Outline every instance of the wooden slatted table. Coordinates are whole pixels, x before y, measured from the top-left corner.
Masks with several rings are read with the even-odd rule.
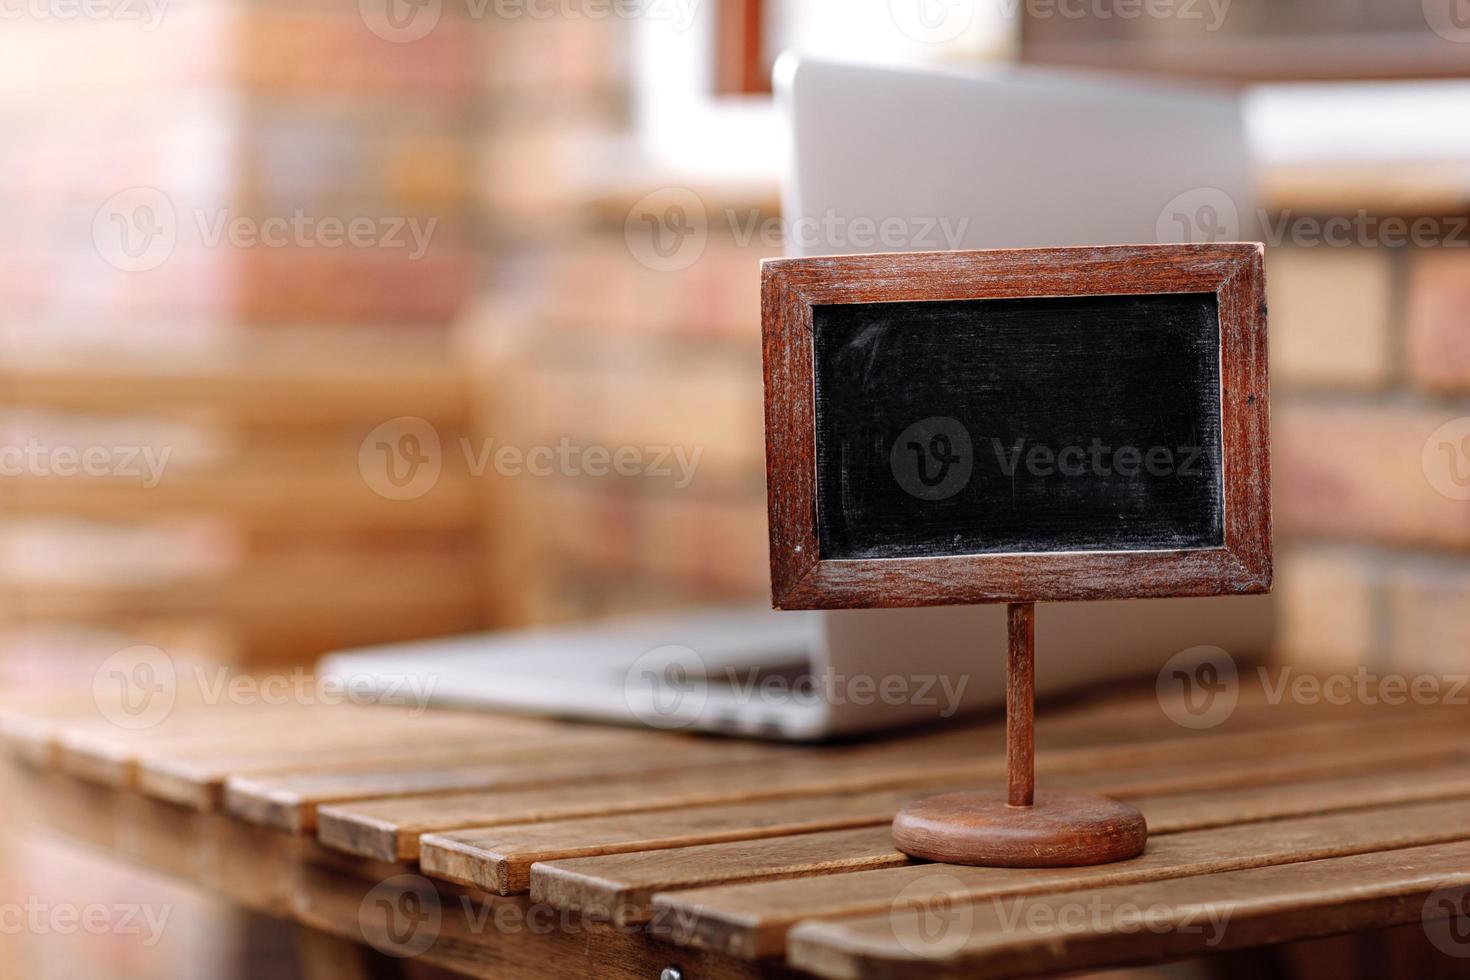
[[[892,848],[886,824],[913,798],[1003,778],[1003,725],[997,720],[830,747],[790,747],[501,716],[388,707],[179,703],[158,725],[136,732],[114,726],[90,699],[12,699],[0,705],[10,824],[61,833],[207,887],[249,908],[474,977],[547,975],[653,978],[672,965],[685,976],[968,977],[1024,975],[1178,957],[1414,922],[1470,955],[1470,845],[1470,716],[1460,707],[1274,704],[1263,689],[1246,688],[1228,721],[1203,731],[1178,727],[1149,688],[1047,707],[1038,726],[1038,767],[1049,787],[1108,792],[1141,807],[1153,833],[1144,856],[1119,864],[1077,869],[982,869],[914,862]]]

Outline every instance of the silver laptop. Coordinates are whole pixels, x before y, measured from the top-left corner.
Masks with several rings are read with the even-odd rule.
[[[1245,239],[1253,236],[1254,201],[1240,107],[1231,96],[1082,75],[1020,70],[968,75],[838,65],[787,55],[776,69],[777,101],[793,139],[782,195],[789,254]],[[409,676],[431,688],[436,703],[784,739],[809,740],[943,718],[1003,703],[1005,633],[1004,606],[809,613],[730,609],[434,640],[334,654],[323,661],[322,672],[393,691]],[[1247,655],[1265,651],[1272,631],[1268,596],[1041,605],[1038,611],[1038,690],[1044,695],[1128,676],[1150,676],[1175,652],[1206,643]]]

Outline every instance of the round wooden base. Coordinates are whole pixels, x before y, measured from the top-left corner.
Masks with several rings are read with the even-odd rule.
[[[1012,807],[1003,793],[969,792],[946,794],[923,799],[907,806],[893,819],[892,834],[895,847],[911,856],[948,863],[982,866],[1029,868],[1081,866],[1108,863],[1135,857],[1143,851],[1147,838],[1146,822],[1139,810],[1110,798],[1077,793],[1037,791],[1033,807]]]

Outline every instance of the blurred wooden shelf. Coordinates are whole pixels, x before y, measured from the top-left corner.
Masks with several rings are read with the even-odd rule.
[[[393,557],[371,561],[360,556],[347,556],[329,564],[292,561],[288,559],[255,561],[231,575],[145,583],[131,582],[99,583],[14,583],[0,587],[9,618],[97,620],[124,616],[150,616],[207,613],[225,620],[276,617],[329,621],[361,615],[391,617],[418,609],[473,611],[484,598],[478,586],[478,560],[453,558]]]
[[[1421,215],[1459,215],[1470,211],[1470,160],[1459,161],[1316,164],[1277,164],[1264,168],[1260,176],[1260,192],[1266,209],[1275,212],[1289,210],[1298,214],[1351,215],[1363,210],[1369,214],[1410,218]]]
[[[250,425],[321,427],[366,422],[373,424],[402,415],[418,416],[436,424],[464,420],[472,403],[468,373],[447,358],[433,361],[420,357],[397,358],[391,349],[379,358],[342,356],[347,353],[309,357],[289,348],[262,356],[214,356],[136,361],[79,356],[68,358],[7,358],[0,366],[0,405],[79,413],[175,414],[192,410]]]
[[[1025,45],[1023,59],[1030,64],[1114,69],[1127,72],[1171,75],[1194,80],[1214,80],[1239,84],[1280,81],[1318,81],[1459,78],[1470,74],[1470,45],[1453,42],[1430,32],[1427,28],[1415,31],[1237,37],[1202,32],[1199,36],[1170,36],[1156,40],[1033,41]]]
[[[482,504],[483,482],[464,473],[444,472],[430,491],[415,500],[394,500],[376,494],[356,470],[315,467],[315,471],[289,468],[268,462],[192,471],[171,467],[159,484],[150,488],[131,478],[81,478],[54,476],[24,476],[9,480],[0,499],[9,515],[78,517],[95,520],[135,522],[166,518],[211,517],[227,520],[247,530],[285,530],[316,531],[361,528],[444,531],[471,527]]]

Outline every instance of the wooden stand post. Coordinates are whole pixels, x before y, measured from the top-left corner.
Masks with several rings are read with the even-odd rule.
[[[1034,762],[1034,603],[1013,603],[1008,606],[1007,722],[1006,731],[1008,786],[1004,796],[991,792],[952,793],[923,799],[901,810],[893,822],[894,846],[911,856],[957,864],[1011,867],[1064,867],[1108,863],[1138,856],[1146,846],[1147,830],[1143,816],[1133,807],[1109,798],[1078,793],[1035,791]]]
[[[1035,603],[1013,603],[1008,606],[1007,726],[1006,731],[1008,778],[1008,804],[1014,807],[1028,807],[1034,804],[1034,637]]]

